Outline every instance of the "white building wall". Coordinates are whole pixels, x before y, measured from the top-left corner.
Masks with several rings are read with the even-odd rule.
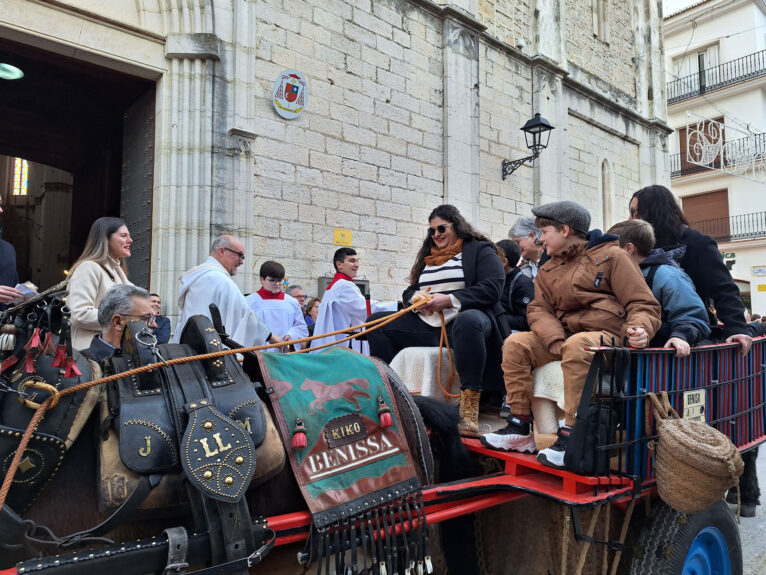
[[[674,61],[686,54],[693,56],[711,46],[718,45],[718,62],[723,64],[766,49],[766,14],[761,0],[743,0],[732,2],[725,0],[714,0],[703,3],[666,19],[664,23],[664,42],[666,49],[666,66],[669,81],[673,80]],[[726,140],[741,138],[750,130],[755,133],[766,132],[766,78],[757,78],[672,104],[668,108],[668,123],[678,131],[670,137],[670,153],[680,153],[679,129],[687,127],[687,110],[703,118],[724,118]],[[758,181],[752,172],[738,176],[712,170],[695,174],[672,178],[671,190],[680,198],[724,189],[728,191],[729,215],[741,217],[766,211],[766,183]],[[732,276],[739,282],[749,282],[753,312],[763,314],[766,309],[766,292],[758,292],[758,286],[766,283],[766,277],[752,275],[753,267],[762,267],[766,262],[766,241],[758,239],[719,243],[719,250],[727,256],[726,260],[735,262],[732,266]],[[691,118],[688,123],[694,124],[698,118]]]

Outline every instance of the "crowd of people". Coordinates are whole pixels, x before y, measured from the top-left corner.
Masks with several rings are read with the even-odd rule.
[[[301,349],[308,334],[324,335],[308,345],[321,349],[347,337],[350,328],[383,317],[411,304],[416,293],[428,292],[428,303],[344,345],[390,363],[403,348],[439,346],[443,330],[453,351],[460,382],[459,433],[478,438],[491,449],[536,452],[532,413],[533,369],[560,360],[564,383],[564,419],[553,445],[537,453],[540,463],[565,469],[565,455],[593,352],[587,349],[605,340],[635,348],[672,347],[679,358],[689,355],[691,346],[718,341],[738,343],[744,356],[749,352],[753,335],[763,335],[766,325],[746,316],[745,306],[713,239],[692,229],[673,194],[664,186],[654,185],[639,189],[629,201],[630,218],[605,232],[590,227],[591,216],[583,206],[569,200],[533,207],[531,217],[520,217],[502,240],[495,242],[474,228],[453,205],[439,205],[432,212],[400,302],[372,302],[354,282],[360,266],[356,250],[348,247],[337,249],[332,258],[333,277],[321,299],[308,296],[299,284],[284,290],[286,270],[278,261],[264,261],[259,268],[260,289],[246,296],[232,279],[246,259],[244,243],[231,234],[214,239],[208,259],[181,275],[176,324],[171,336],[170,319],[161,315],[161,298],[129,283],[125,262],[131,254],[132,239],[124,221],[107,216],[94,222],[83,251],[70,272],[67,303],[71,313],[73,347],[80,349],[95,348],[100,358],[118,345],[121,328],[129,318],[144,320],[160,342],[180,341],[186,321],[195,314],[211,317],[210,304],[217,305],[221,321],[232,339],[245,346],[293,342],[279,349]],[[481,396],[502,389],[509,412],[505,428],[481,435],[478,422]],[[0,304],[18,295],[8,283],[16,282],[4,260]],[[743,514],[754,514],[757,496],[743,494]],[[754,455],[745,461],[754,474]]]

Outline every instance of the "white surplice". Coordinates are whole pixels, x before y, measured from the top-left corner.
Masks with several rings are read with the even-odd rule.
[[[288,334],[292,340],[308,337],[308,329],[299,302],[288,294],[284,294],[284,299],[263,299],[259,293],[255,292],[246,297],[247,304],[260,320],[270,329],[271,333],[281,338]],[[265,351],[277,351],[276,347]],[[300,344],[296,347],[300,349]]]
[[[322,296],[315,328],[314,335],[318,335],[344,329],[364,323],[368,315],[366,301],[360,290],[354,282],[339,278]],[[371,313],[386,311],[396,311],[397,302],[371,302]],[[366,355],[370,355],[368,342],[355,339],[338,345],[347,346],[351,343],[351,348]],[[347,337],[347,334],[339,334],[312,341],[310,346],[315,347]]]
[[[194,315],[204,315],[210,318],[209,305],[214,302],[220,311],[223,324],[230,337],[235,341],[245,346],[261,345],[266,343],[271,331],[255,314],[248,305],[245,298],[225,268],[211,255],[204,263],[185,272],[180,278],[181,286],[178,303],[179,319],[172,340],[173,344],[179,342],[183,328],[190,317]]]

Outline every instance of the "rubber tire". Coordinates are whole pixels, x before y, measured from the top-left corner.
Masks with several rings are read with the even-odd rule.
[[[630,567],[630,575],[680,575],[690,547],[698,533],[706,527],[716,527],[723,535],[729,549],[732,575],[743,575],[743,563],[739,528],[734,514],[724,500],[720,501],[698,514],[685,515],[660,502],[654,503],[658,508],[653,515],[653,519],[642,528],[637,544],[633,551],[633,560]]]

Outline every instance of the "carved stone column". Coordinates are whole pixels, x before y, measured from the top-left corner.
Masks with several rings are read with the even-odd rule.
[[[443,34],[444,86],[444,154],[445,158],[444,179],[444,201],[456,206],[473,225],[480,227],[480,162],[479,73],[479,44],[477,35],[448,17],[444,22]]]
[[[213,34],[174,34],[168,36],[166,48],[169,69],[158,83],[157,146],[153,211],[153,246],[152,268],[153,288],[163,293],[177,294],[178,277],[185,269],[200,262],[208,253],[210,241],[212,164],[213,146],[212,119],[214,107],[213,94],[214,69],[218,60],[218,40]]]

